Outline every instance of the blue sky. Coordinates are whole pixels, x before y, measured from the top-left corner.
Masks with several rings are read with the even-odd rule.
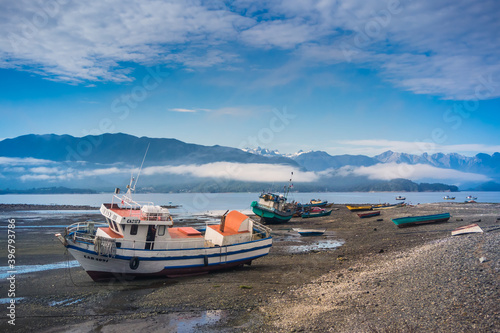
[[[470,156],[479,152],[492,153],[500,150],[500,20],[500,4],[496,1],[244,1],[90,1],[81,3],[64,0],[20,1],[0,4],[0,75],[1,139],[32,133],[52,133],[79,136],[109,132],[121,132],[139,136],[175,138],[190,143],[254,148],[258,146],[290,153],[300,150],[323,150],[331,154],[362,154],[373,156],[387,150],[412,153],[456,152]]]

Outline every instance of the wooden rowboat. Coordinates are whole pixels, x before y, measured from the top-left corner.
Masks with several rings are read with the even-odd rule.
[[[366,218],[380,215],[380,211],[370,211],[372,212],[362,213],[358,213],[357,215],[361,218]]]
[[[327,229],[320,229],[322,230],[316,229],[310,229],[294,228],[293,230],[298,232],[301,236],[318,236],[323,235],[326,230]]]
[[[448,221],[450,217],[450,213],[443,213],[439,214],[420,216],[412,216],[392,219],[393,223],[395,223],[399,228],[414,225],[432,223],[444,222]]]
[[[357,211],[372,210],[372,205],[346,205],[347,208],[351,211]]]

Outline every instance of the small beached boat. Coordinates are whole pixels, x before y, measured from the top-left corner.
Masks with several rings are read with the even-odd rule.
[[[358,213],[357,215],[361,218],[366,218],[380,215],[380,211],[370,211],[372,212],[362,213]]]
[[[372,209],[388,209],[400,207],[405,206],[405,203],[403,202],[399,203],[393,204],[382,204],[374,205],[373,204]]]
[[[394,223],[399,227],[404,227],[408,226],[421,224],[432,223],[444,222],[448,221],[450,217],[450,213],[443,213],[439,214],[420,216],[412,216],[392,219],[393,223]]]
[[[483,231],[479,226],[478,224],[470,224],[472,225],[468,225],[457,228],[451,232],[452,236],[471,233],[483,233]]]
[[[351,211],[357,211],[372,210],[372,205],[346,205],[347,208]]]
[[[331,214],[332,210],[318,209],[312,209],[312,210],[304,212],[301,215],[302,218],[308,218],[315,217],[328,216]]]
[[[298,232],[301,236],[318,236],[323,235],[326,230],[327,229],[318,230],[320,229],[310,229],[294,228],[293,230]]]
[[[254,260],[268,254],[272,244],[271,229],[257,222],[237,211],[232,211],[222,216],[220,224],[208,225],[203,232],[190,226],[173,227],[173,220],[168,209],[149,202],[143,203],[132,200],[130,184],[125,195],[118,196],[120,189],[116,190],[111,203],[103,203],[100,210],[107,224],[92,222],[82,222],[73,224],[67,227],[63,234],[56,234],[57,237],[93,280],[97,280],[130,276],[148,277],[153,276],[174,276],[198,274],[220,269],[249,264]]]

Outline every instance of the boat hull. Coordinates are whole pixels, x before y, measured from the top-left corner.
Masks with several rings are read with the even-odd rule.
[[[351,211],[361,211],[372,210],[372,206],[370,205],[360,205],[356,206],[346,205],[347,208]]]
[[[260,216],[263,221],[269,224],[274,224],[285,223],[289,221],[293,216],[295,211],[284,212],[273,210],[271,210],[261,206],[256,202],[252,202],[252,209],[254,213],[258,216]]]
[[[92,243],[74,242],[71,238],[67,239],[67,247],[72,256],[77,260],[92,279],[96,281],[105,279],[129,277],[143,277],[164,276],[168,277],[201,274],[216,270],[220,270],[251,263],[253,260],[267,255],[272,245],[272,237],[227,246],[184,249],[156,250],[122,249],[118,248],[113,256],[98,255]]]
[[[362,213],[358,213],[357,215],[361,218],[366,218],[375,216],[379,216],[380,215],[380,211],[372,211],[374,212]]]
[[[431,223],[437,223],[444,222],[448,221],[450,217],[450,213],[442,213],[444,214],[439,214],[420,216],[405,217],[401,218],[392,219],[393,223],[394,223],[399,227],[405,227],[415,225]]]
[[[301,215],[302,218],[307,218],[318,217],[327,216],[331,215],[332,210],[325,212],[314,213],[306,212]]]

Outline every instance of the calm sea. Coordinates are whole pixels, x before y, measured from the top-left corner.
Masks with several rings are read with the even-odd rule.
[[[311,193],[290,193],[288,197],[289,201],[308,202],[312,199],[320,199],[339,204],[384,203],[397,203],[396,196],[402,196],[406,198],[405,202],[410,204],[444,202],[443,197],[447,195],[456,197],[455,202],[464,202],[468,194],[477,197],[477,202],[500,203],[500,192],[472,192],[457,192],[453,193],[447,192],[374,192],[333,192]],[[180,205],[180,208],[172,209],[172,213],[185,214],[208,214],[228,210],[251,211],[250,205],[252,201],[257,200],[259,193],[154,193],[150,194],[136,194],[132,197],[137,201],[149,201],[159,205]],[[87,205],[98,207],[105,202],[111,202],[112,194],[65,194],[63,195],[0,195],[0,203],[8,204]]]

